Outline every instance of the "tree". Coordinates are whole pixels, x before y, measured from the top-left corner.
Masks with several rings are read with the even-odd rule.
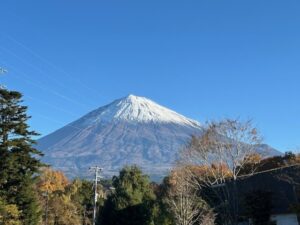
[[[174,223],[174,217],[170,209],[167,201],[169,188],[170,186],[169,181],[169,177],[165,177],[162,182],[163,183],[159,184],[153,182],[151,185],[153,190],[156,197],[156,199],[153,212],[153,216],[154,224],[161,225],[173,225]]]
[[[54,206],[52,205],[54,197],[58,197],[55,195],[58,193],[62,193],[64,192],[66,187],[69,183],[68,179],[65,176],[62,172],[53,170],[50,167],[46,167],[41,170],[41,173],[37,181],[37,187],[42,205],[43,209],[44,209],[43,220],[47,224],[51,224],[51,218],[53,217],[52,213],[60,210],[56,210],[55,206],[60,206],[59,204]],[[57,200],[58,199],[55,199],[55,204]],[[49,219],[50,217],[50,223],[49,221],[48,223]]]
[[[37,187],[40,194],[40,198],[45,212],[44,214],[43,221],[48,224],[59,225],[78,225],[82,220],[82,206],[80,200],[76,201],[78,196],[78,192],[82,184],[79,180],[74,180],[71,184],[68,180],[64,174],[60,171],[56,171],[49,168],[44,168],[41,174],[38,179],[37,183]],[[86,190],[87,192],[90,190]]]
[[[238,220],[238,214],[239,210],[238,205],[238,195],[236,183],[237,180],[240,175],[245,175],[245,170],[243,170],[246,166],[249,169],[247,175],[252,174],[257,168],[253,163],[254,155],[258,155],[257,150],[261,143],[261,138],[256,128],[253,126],[251,121],[243,121],[227,119],[216,122],[210,122],[200,137],[193,137],[190,143],[182,153],[182,162],[188,165],[200,166],[202,169],[195,174],[195,170],[190,170],[191,174],[197,178],[195,179],[205,194],[205,190],[209,189],[208,193],[214,196],[218,198],[218,205],[222,206],[226,220],[221,221],[224,224],[237,224]],[[188,168],[195,168],[191,166]]]
[[[72,183],[73,188],[77,190],[76,191],[71,197],[72,202],[76,205],[79,210],[82,220],[83,225],[91,225],[92,223],[93,211],[93,202],[94,198],[93,183],[90,181],[85,180],[75,179]],[[98,195],[98,199],[97,204],[102,204],[103,202],[103,197],[100,193],[100,195]],[[98,190],[98,193],[102,191],[103,190]],[[97,187],[100,189],[100,186]]]
[[[20,213],[20,219],[24,225],[36,225],[40,219],[40,213],[36,194],[34,190],[35,174],[37,174],[39,169],[42,165],[38,158],[42,154],[32,146],[36,142],[31,138],[38,134],[34,131],[30,130],[27,122],[30,117],[26,113],[27,107],[21,105],[22,101],[22,94],[18,92],[0,88],[0,156],[1,160],[0,167],[0,196],[9,204],[16,205]]]
[[[0,224],[11,225],[21,225],[21,221],[19,220],[20,212],[17,207],[16,205],[12,204],[8,204],[4,201],[1,198],[0,201]]]
[[[111,225],[116,225],[120,224],[124,225],[128,224],[133,225],[142,225],[153,224],[153,205],[155,198],[153,191],[151,188],[148,176],[144,175],[140,169],[134,165],[130,167],[126,167],[120,171],[119,176],[113,177],[113,186],[115,189],[113,193],[109,196],[104,205],[104,207],[101,211],[99,220],[100,224]]]
[[[197,185],[192,181],[193,177],[190,176],[191,174],[187,172],[186,168],[177,168],[173,170],[168,180],[169,185],[168,192],[168,196],[166,200],[172,213],[175,218],[175,225],[192,225],[196,224],[207,225],[214,225],[214,214],[208,205],[199,195],[199,190]]]
[[[50,168],[51,167],[46,167],[41,170],[41,173],[37,181],[37,186],[39,191],[42,192],[50,194],[56,191],[64,191],[66,186],[70,183],[69,182],[66,176],[60,171],[56,171]]]
[[[258,171],[264,171],[278,168],[283,167],[289,166],[297,164],[300,164],[300,156],[295,154],[291,152],[285,152],[285,154],[266,158],[261,160],[261,161],[257,170]]]
[[[68,193],[56,192],[49,200],[49,217],[48,224],[59,225],[77,225],[81,224],[81,221],[80,212],[76,205],[71,201],[71,193],[67,192]]]

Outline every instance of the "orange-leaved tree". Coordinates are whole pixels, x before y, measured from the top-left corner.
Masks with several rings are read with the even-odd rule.
[[[43,222],[49,225],[53,224],[68,225],[80,225],[80,211],[78,206],[72,200],[72,196],[77,190],[73,183],[70,183],[65,175],[60,171],[56,171],[49,168],[44,168],[39,178],[38,177],[37,187],[44,210]]]

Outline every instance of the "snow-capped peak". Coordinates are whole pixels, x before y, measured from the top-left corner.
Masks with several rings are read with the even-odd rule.
[[[196,127],[201,126],[198,122],[187,118],[175,112],[156,103],[151,100],[144,97],[141,97],[130,94],[127,97],[119,99],[106,106],[100,108],[92,112],[88,119],[91,123],[91,119],[93,122],[108,121],[112,121],[119,120],[137,122],[143,122],[150,123],[148,122],[159,123],[174,123],[179,124]]]

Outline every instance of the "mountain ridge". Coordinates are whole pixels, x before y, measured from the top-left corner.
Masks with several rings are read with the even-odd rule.
[[[110,176],[115,174],[125,165],[135,164],[139,166],[152,177],[162,177],[172,168],[178,156],[179,151],[187,144],[192,135],[200,135],[204,129],[199,122],[188,118],[174,111],[160,105],[149,99],[132,95],[128,95],[96,109],[69,124],[38,140],[37,148],[45,154],[43,161],[63,171],[70,177],[83,176],[88,176],[88,167],[98,165],[105,168],[105,175]]]
[[[123,166],[129,164],[136,164],[144,168],[147,172],[161,174],[165,174],[172,166],[177,157],[178,151],[185,145],[192,135],[200,134],[202,130],[201,124],[196,121],[183,116],[146,98],[133,95],[130,95],[116,100],[109,104],[98,108],[69,124],[38,140],[38,149],[42,150],[45,154],[44,161],[65,172],[71,176],[84,175],[83,170],[94,164],[100,165],[111,171],[117,172]]]

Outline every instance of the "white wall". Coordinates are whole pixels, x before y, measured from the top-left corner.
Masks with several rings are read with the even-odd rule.
[[[295,214],[280,214],[278,215],[272,215],[271,218],[272,221],[276,221],[276,225],[299,225],[298,221],[297,220],[297,215]]]

